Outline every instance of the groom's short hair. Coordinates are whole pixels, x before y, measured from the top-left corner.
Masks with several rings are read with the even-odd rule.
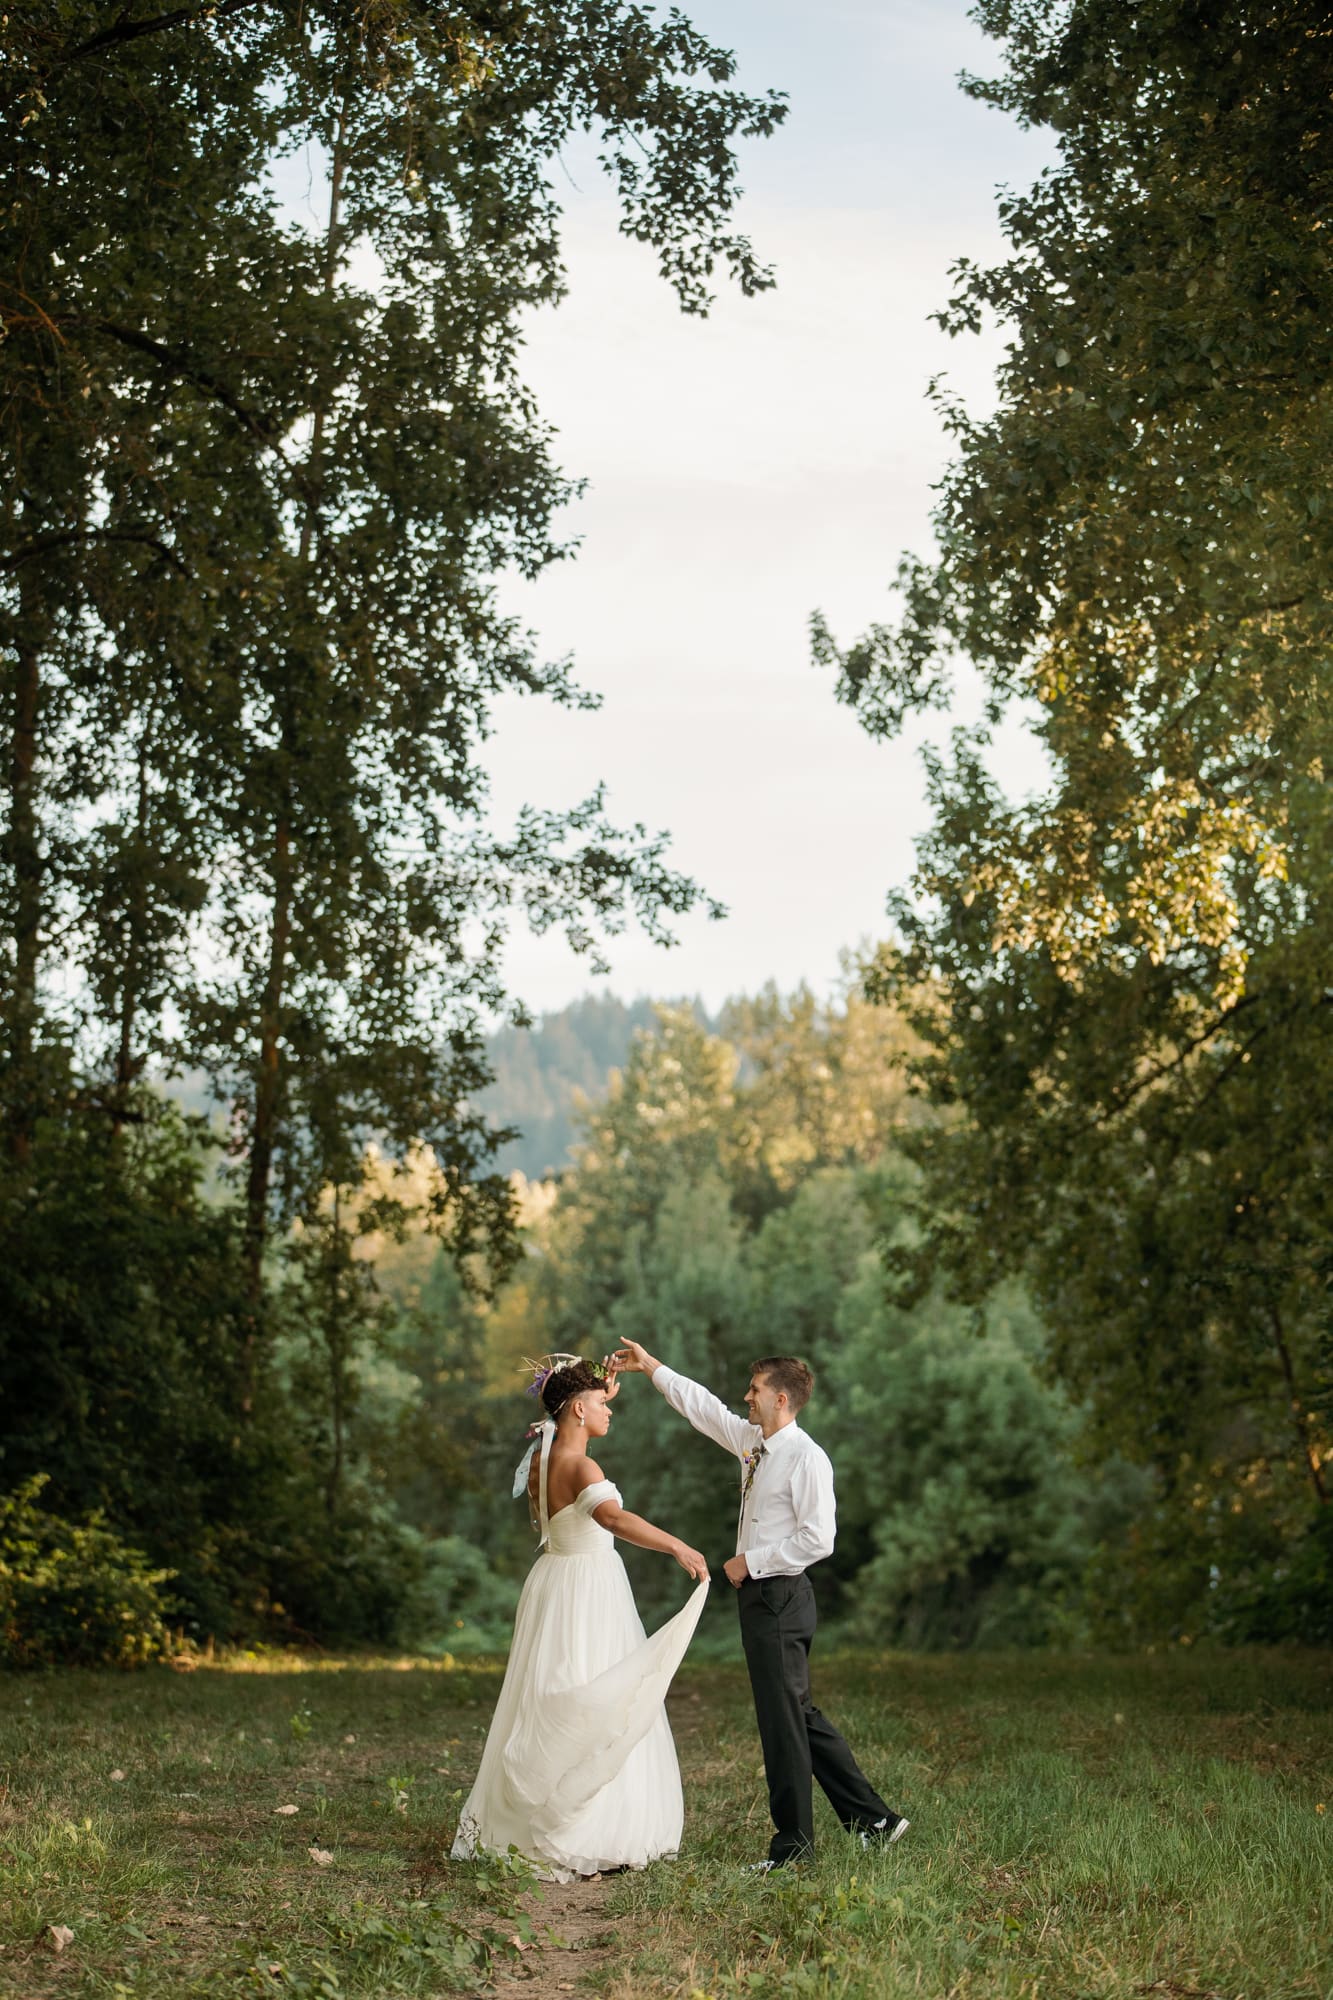
[[[792,1356],[777,1356],[755,1361],[752,1366],[752,1374],[764,1377],[775,1393],[786,1393],[791,1410],[798,1413],[808,1401],[814,1386],[814,1374],[802,1360]]]

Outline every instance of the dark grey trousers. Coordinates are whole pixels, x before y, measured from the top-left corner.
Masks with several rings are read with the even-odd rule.
[[[809,1854],[813,1847],[813,1780],[817,1780],[845,1829],[854,1830],[897,1818],[868,1781],[842,1735],[810,1701],[809,1654],[817,1623],[814,1593],[807,1576],[747,1579],[738,1589],[741,1635],[751,1682],[775,1829],[768,1858],[781,1863]]]

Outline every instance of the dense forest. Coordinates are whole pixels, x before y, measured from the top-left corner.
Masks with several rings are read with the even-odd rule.
[[[519,1338],[600,1353],[629,1336],[737,1402],[756,1353],[792,1351],[808,1357],[818,1384],[806,1421],[842,1467],[839,1546],[821,1587],[825,1611],[861,1640],[923,1646],[1039,1643],[1087,1635],[1101,1617],[1084,1584],[1092,1557],[1120,1566],[1146,1480],[1123,1462],[1078,1463],[1079,1414],[1046,1375],[1042,1328],[1020,1286],[1002,1288],[977,1317],[933,1289],[911,1298],[890,1278],[886,1260],[919,1241],[919,1176],[906,1151],[922,1120],[901,1069],[914,1039],[894,1011],[869,1003],[855,974],[836,1005],[772,992],[728,1004],[714,1033],[684,1009],[663,1009],[603,1098],[587,1107],[573,1169],[533,1209],[524,1261],[497,1303],[500,1320],[483,1343],[492,1365],[514,1368]],[[606,1453],[643,1508],[719,1560],[730,1551],[732,1476],[715,1448],[686,1429],[639,1379],[623,1385]],[[666,1607],[677,1587],[667,1565],[639,1558],[635,1586],[645,1604]],[[498,1482],[472,1532],[483,1537]]]
[[[843,1521],[826,1607],[865,1642],[916,1646],[1333,1638],[1333,1193],[1326,1105],[1333,1090],[1329,432],[1333,419],[1333,39],[1321,7],[980,0],[1001,65],[965,89],[1054,140],[1055,164],[1001,207],[1003,261],[959,266],[939,323],[956,338],[998,321],[1009,342],[985,419],[936,392],[951,443],[930,552],[902,560],[893,619],[846,643],[815,617],[813,659],[873,736],[950,702],[959,660],[981,678],[983,718],[927,757],[931,822],[880,949],[848,967],[836,1002],[764,989],[719,1012],[591,999],[534,1029],[504,970],[511,928],[556,929],[599,972],[627,923],[660,940],[711,898],[638,823],[612,821],[601,789],[492,824],[486,746],[504,697],[591,706],[575,675],[502,610],[496,581],[565,559],[560,512],[576,491],[521,375],[524,315],[558,306],[564,282],[553,165],[573,133],[593,132],[622,218],[686,313],[773,281],[736,219],[738,145],[778,131],[784,99],[735,88],[735,61],[681,16],[614,0],[451,9],[423,0],[122,7],[44,0],[0,18],[0,719],[5,745],[0,853],[0,1656],[13,1663],[140,1657],[213,1638],[498,1643],[530,1545],[507,1487],[525,1423],[518,1364],[549,1346],[601,1353],[626,1333],[733,1395],[756,1351],[799,1350],[819,1376],[809,1422],[839,1462]],[[730,1509],[726,1467],[632,1382],[617,1405],[613,1462],[640,1506],[721,1558]],[[989,764],[995,725],[1016,713],[1039,735],[1050,776],[1040,796],[1006,800]],[[271,167],[297,151],[322,163],[325,214],[314,230],[282,210]],[[637,1565],[645,1607],[669,1600],[665,1566]]]
[[[546,1103],[619,1032],[626,1056],[574,1110],[574,1156],[559,1177],[515,1181],[519,1251],[500,1278],[459,1262],[427,1229],[398,1219],[417,1210],[424,1162],[397,1165],[373,1148],[365,1166],[369,1204],[348,1246],[369,1301],[339,1355],[304,1283],[287,1280],[268,1390],[291,1428],[252,1489],[268,1511],[265,1534],[219,1534],[206,1467],[167,1426],[204,1387],[161,1371],[115,1385],[124,1414],[115,1432],[61,1460],[51,1437],[6,1443],[11,1466],[55,1471],[60,1502],[107,1505],[162,1575],[153,1597],[180,1641],[222,1635],[414,1641],[461,1653],[501,1645],[532,1547],[525,1506],[509,1495],[532,1406],[522,1394],[526,1357],[557,1347],[601,1355],[628,1335],[737,1400],[756,1352],[792,1350],[809,1357],[819,1384],[806,1421],[842,1467],[839,1546],[822,1585],[826,1613],[859,1641],[928,1647],[1244,1636],[1263,1571],[1220,1569],[1226,1523],[1201,1562],[1195,1545],[1166,1567],[1155,1539],[1162,1497],[1142,1454],[1110,1448],[1051,1370],[1051,1344],[1029,1290],[1006,1280],[977,1309],[921,1275],[930,1227],[918,1154],[939,1121],[908,1086],[907,1067],[922,1045],[899,1011],[865,996],[875,965],[850,966],[838,1001],[773,992],[730,1002],[712,1027],[691,1007],[661,1006],[638,1028],[612,999],[581,1002],[545,1023]],[[620,1395],[605,1460],[644,1511],[721,1561],[731,1523],[730,1469],[636,1378]],[[628,1551],[644,1611],[666,1610],[677,1594],[674,1567]],[[65,1561],[94,1566],[85,1541]],[[704,1630],[725,1628],[717,1600]]]

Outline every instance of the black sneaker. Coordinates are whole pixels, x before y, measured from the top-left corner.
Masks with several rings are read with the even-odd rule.
[[[893,1843],[908,1831],[911,1822],[905,1817],[894,1815],[857,1830],[860,1843],[863,1848],[885,1847]]]

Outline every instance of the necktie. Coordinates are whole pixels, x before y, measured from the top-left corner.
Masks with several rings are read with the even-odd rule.
[[[744,1455],[745,1474],[742,1487],[737,1533],[738,1553],[744,1519],[746,1505],[753,1485],[760,1461],[766,1454],[766,1447],[761,1440],[752,1451]]]

